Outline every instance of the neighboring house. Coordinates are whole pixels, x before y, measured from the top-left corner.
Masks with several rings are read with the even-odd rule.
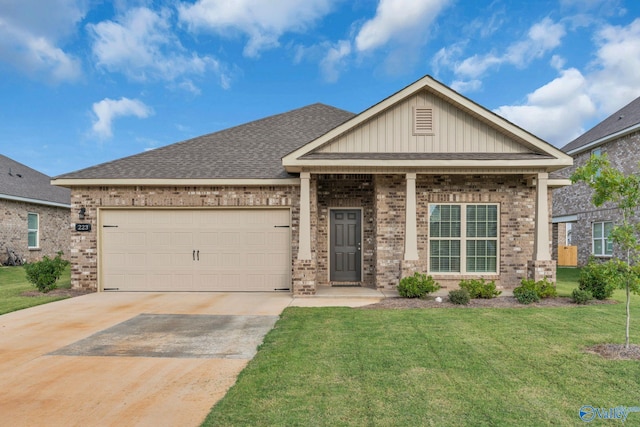
[[[91,231],[73,232],[73,286],[98,290],[143,291],[291,290],[296,295],[313,295],[319,286],[362,286],[392,290],[403,276],[425,272],[447,287],[456,287],[460,279],[484,277],[504,288],[514,288],[524,276],[555,279],[555,265],[550,252],[550,187],[567,184],[566,180],[550,180],[547,174],[572,164],[572,159],[559,150],[459,94],[428,75],[357,115],[320,103],[54,178],[54,184],[72,188],[72,220],[83,210]]]
[[[612,257],[615,253],[614,247],[608,237],[613,225],[621,221],[621,213],[613,206],[609,204],[596,208],[592,203],[592,190],[584,183],[578,183],[554,191],[553,209],[554,241],[560,246],[569,244],[577,247],[577,265],[585,265],[592,255],[598,258],[605,259]],[[569,178],[576,168],[582,166],[593,155],[600,155],[606,153],[609,160],[614,167],[626,174],[638,172],[638,163],[640,159],[640,97],[633,101],[561,149],[574,158],[574,165],[557,172],[554,176]]]
[[[0,264],[7,261],[7,249],[11,250],[28,262],[39,260],[44,256],[54,257],[58,251],[63,251],[68,259],[70,239],[70,189],[53,186],[50,182],[51,178],[41,173],[0,154]]]

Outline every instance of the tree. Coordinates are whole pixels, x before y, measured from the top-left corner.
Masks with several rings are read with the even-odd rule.
[[[583,182],[593,189],[592,203],[598,208],[609,201],[620,210],[622,217],[621,222],[614,225],[610,238],[626,259],[614,258],[607,262],[606,270],[610,279],[618,287],[626,291],[626,323],[625,348],[629,349],[630,309],[630,292],[638,294],[640,290],[640,225],[636,217],[636,212],[640,205],[640,174],[633,174],[626,175],[611,166],[606,154],[596,156],[592,156],[585,165],[577,168],[571,177],[572,183]]]

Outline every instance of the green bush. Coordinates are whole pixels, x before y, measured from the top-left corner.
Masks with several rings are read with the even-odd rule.
[[[501,291],[496,290],[496,286],[495,281],[487,282],[483,279],[470,279],[466,280],[462,280],[459,284],[460,288],[468,291],[470,298],[474,298],[491,299],[496,297],[500,295]]]
[[[408,276],[401,279],[397,289],[400,296],[407,298],[423,298],[428,294],[436,291],[441,288],[436,281],[430,276],[416,272],[413,276]]]
[[[612,296],[615,289],[615,285],[614,280],[610,280],[608,272],[608,265],[591,259],[587,265],[581,269],[580,276],[578,281],[579,289],[591,292],[593,298],[600,300],[608,299]]]
[[[40,292],[46,293],[56,288],[56,283],[65,268],[70,263],[61,257],[63,253],[59,252],[53,260],[46,256],[45,255],[41,261],[25,264],[24,268],[27,280],[31,283],[35,285]]]
[[[462,288],[457,290],[451,290],[448,295],[450,302],[457,305],[467,305],[470,301],[471,297],[467,289]]]
[[[535,302],[539,302],[540,298],[535,290],[522,287],[519,287],[514,289],[513,293],[515,298],[522,304],[529,304]]]
[[[536,282],[532,279],[522,279],[520,287],[525,289],[532,290],[536,293],[539,299],[543,299],[548,298],[557,297],[557,291],[554,283],[550,282],[545,278]],[[514,291],[515,294],[515,288]]]
[[[591,299],[592,301],[593,297],[590,291],[577,288],[572,291],[572,300],[577,304],[587,304]]]

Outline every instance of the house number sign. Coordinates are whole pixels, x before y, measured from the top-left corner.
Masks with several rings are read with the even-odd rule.
[[[79,232],[87,232],[91,231],[91,224],[75,224],[75,230]]]

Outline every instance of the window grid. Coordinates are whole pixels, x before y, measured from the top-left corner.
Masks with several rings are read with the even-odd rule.
[[[35,213],[28,213],[28,248],[39,248],[39,215]]]
[[[435,204],[429,206],[429,255],[430,271],[441,273],[498,273],[498,267],[498,205],[494,204]]]
[[[613,228],[613,222],[606,221],[602,222],[594,222],[592,225],[592,254],[596,256],[613,256],[613,243],[610,239],[610,234]]]

